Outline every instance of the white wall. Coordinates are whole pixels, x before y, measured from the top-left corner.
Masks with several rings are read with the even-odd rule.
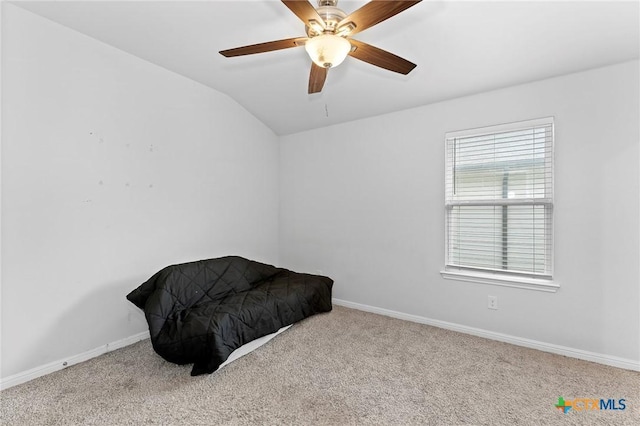
[[[476,328],[638,362],[640,358],[640,320],[639,269],[640,255],[639,160],[639,65],[636,61],[426,106],[382,116],[282,137],[280,151],[280,258],[284,265],[302,270],[321,271],[335,279],[334,296],[339,299]],[[439,274],[444,264],[444,132],[544,117],[555,116],[556,135],[555,150],[555,280],[562,286],[557,294],[445,280]],[[487,295],[498,295],[499,311],[487,310]]]
[[[148,329],[142,313],[125,299],[125,295],[162,267],[174,263],[235,253],[271,263],[278,263],[278,137],[227,96],[3,2],[2,27],[2,364],[1,377],[6,377],[128,337]]]

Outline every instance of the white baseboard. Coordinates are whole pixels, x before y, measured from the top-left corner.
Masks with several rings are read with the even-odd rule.
[[[70,357],[41,366],[4,378],[0,379],[0,391],[29,381],[34,379],[63,369],[75,364],[86,361],[101,355],[130,345],[142,340],[149,338],[149,331],[145,331],[129,337],[99,347]]]
[[[640,361],[622,358],[538,341],[509,335],[443,321],[362,304],[334,298],[332,302],[337,305],[400,319],[428,325],[525,347],[543,351],[629,370],[640,371]],[[88,360],[109,352],[119,349],[149,338],[149,332],[145,331],[137,334],[64,359],[41,366],[4,378],[0,379],[0,390],[4,390],[65,368]]]
[[[391,317],[441,328],[476,336],[551,353],[593,362],[629,370],[640,371],[640,361],[602,354],[529,339],[514,336],[448,322],[371,306],[333,298],[333,303],[337,305]]]

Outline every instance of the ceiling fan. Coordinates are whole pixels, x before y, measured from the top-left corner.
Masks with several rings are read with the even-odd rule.
[[[220,51],[219,53],[226,57],[233,57],[267,52],[301,46],[305,46],[307,52],[312,60],[308,89],[309,94],[320,92],[324,85],[329,68],[338,66],[347,55],[379,67],[405,75],[415,68],[416,64],[393,54],[363,42],[350,38],[355,34],[373,26],[399,13],[420,2],[422,0],[373,0],[349,15],[337,7],[338,0],[318,0],[318,7],[314,8],[308,0],[281,0],[304,24],[307,36],[267,42]]]

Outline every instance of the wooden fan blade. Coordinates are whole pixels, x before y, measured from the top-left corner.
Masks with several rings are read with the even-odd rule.
[[[379,67],[402,74],[407,74],[415,68],[416,64],[391,53],[368,44],[353,39],[349,39],[350,42],[355,48],[348,54],[355,58]]]
[[[324,21],[317,12],[315,8],[306,0],[281,0],[305,25],[313,26],[309,23],[312,21],[315,21],[324,29],[326,26]]]
[[[226,57],[231,57],[254,54],[267,52],[289,48],[300,46],[304,45],[307,39],[306,37],[300,37],[296,38],[292,38],[256,44],[220,51],[219,53]]]
[[[420,2],[422,0],[373,0],[363,6],[340,21],[336,27],[339,31],[340,27],[351,22],[355,24],[355,28],[349,31],[349,35],[353,35],[396,15]]]
[[[324,68],[312,63],[310,74],[308,90],[309,94],[321,92],[327,76],[328,72],[328,68]]]

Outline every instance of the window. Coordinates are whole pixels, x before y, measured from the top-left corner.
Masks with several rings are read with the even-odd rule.
[[[446,134],[446,165],[445,188],[446,228],[446,262],[443,277],[555,291],[558,286],[552,283],[553,237],[553,118],[541,119]]]

